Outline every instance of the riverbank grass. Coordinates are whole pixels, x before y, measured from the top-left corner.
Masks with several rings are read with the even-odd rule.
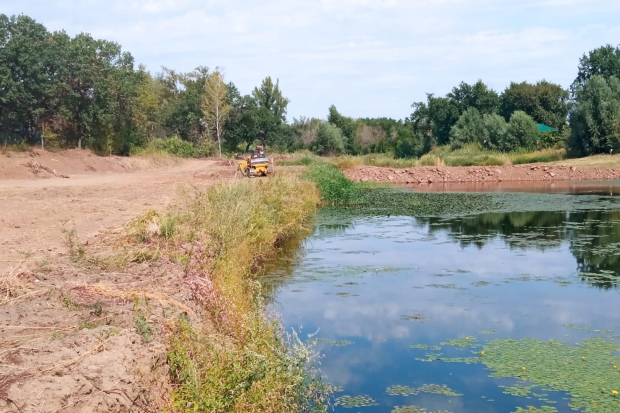
[[[186,282],[191,285],[195,301],[200,304],[202,311],[200,323],[184,314],[169,328],[167,358],[174,389],[171,396],[171,410],[181,412],[286,412],[325,411],[328,401],[328,392],[316,371],[308,368],[316,354],[294,334],[286,334],[277,319],[267,317],[259,283],[252,276],[264,259],[276,253],[278,243],[290,236],[306,229],[305,221],[315,210],[319,202],[319,194],[314,184],[294,177],[275,175],[263,180],[242,180],[218,184],[188,197],[184,206],[165,215],[149,212],[128,226],[130,236],[138,246],[143,244],[186,265]]]

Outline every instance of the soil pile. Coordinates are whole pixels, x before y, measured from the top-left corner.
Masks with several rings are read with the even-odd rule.
[[[582,168],[571,166],[549,165],[529,165],[522,165],[455,167],[419,167],[399,169],[395,168],[373,167],[368,166],[345,170],[344,173],[347,178],[359,182],[376,182],[406,184],[424,184],[444,182],[499,182],[522,181],[558,181],[581,180],[607,180],[620,178],[620,168]]]

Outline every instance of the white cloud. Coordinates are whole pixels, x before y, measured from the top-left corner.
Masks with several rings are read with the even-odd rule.
[[[462,80],[470,82],[480,79],[501,90],[511,81],[535,81],[543,78],[568,86],[575,76],[578,59],[583,53],[603,44],[618,43],[620,3],[611,1],[559,0],[509,2],[485,0],[413,0],[291,0],[286,2],[270,0],[240,1],[200,0],[85,0],[30,1],[4,0],[2,10],[6,14],[26,13],[54,30],[65,29],[72,34],[82,31],[120,43],[152,71],[163,65],[180,70],[190,70],[199,65],[227,67],[228,78],[247,93],[267,75],[279,78],[285,94],[291,99],[289,115],[324,116],[330,104],[335,103],[341,111],[352,116],[408,116],[411,102],[425,99],[425,92],[444,94]]]

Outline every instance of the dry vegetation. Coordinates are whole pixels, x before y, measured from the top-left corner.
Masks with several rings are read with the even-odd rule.
[[[70,220],[63,225],[64,253],[43,244],[43,251],[27,255],[23,263],[17,262],[0,276],[0,310],[2,317],[0,348],[3,370],[0,376],[0,411],[215,411],[255,411],[276,412],[303,411],[322,406],[327,392],[316,375],[308,374],[305,364],[317,355],[294,335],[283,332],[277,321],[265,315],[260,286],[252,277],[265,258],[277,252],[277,244],[291,235],[305,231],[305,219],[312,214],[320,199],[315,186],[291,176],[276,176],[259,180],[235,180],[201,189],[193,188],[177,196],[171,207],[147,212],[120,228],[107,230],[95,237],[82,238]]]
[[[371,154],[356,156],[345,155],[336,157],[319,157],[306,151],[283,157],[277,161],[277,165],[285,166],[302,165],[309,165],[324,162],[332,162],[341,170],[362,166],[369,166],[399,168],[406,168],[426,166],[488,166],[560,161],[566,157],[566,150],[551,148],[528,152],[505,153],[497,151],[483,150],[479,144],[468,144],[462,148],[453,150],[448,146],[438,147],[419,158],[396,158],[390,154]]]

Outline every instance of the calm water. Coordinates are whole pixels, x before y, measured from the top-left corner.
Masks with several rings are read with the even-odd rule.
[[[302,329],[303,336],[317,331],[318,345],[324,356],[321,365],[329,383],[343,388],[335,396],[371,396],[379,406],[347,408],[336,406],[336,412],[390,412],[395,406],[416,405],[431,411],[470,412],[513,412],[517,406],[542,406],[541,401],[504,394],[502,386],[515,384],[517,380],[491,378],[485,364],[470,364],[427,360],[434,358],[472,357],[480,350],[443,345],[438,351],[410,347],[419,344],[434,346],[451,339],[475,338],[480,343],[498,338],[558,339],[573,344],[598,334],[595,330],[620,330],[617,278],[620,268],[620,211],[587,211],[583,212],[535,212],[484,214],[460,218],[357,217],[321,212],[313,235],[305,240],[295,256],[284,254],[276,270],[265,280],[274,308],[280,313],[287,328]],[[425,384],[445,385],[463,396],[454,397],[422,392],[416,396],[388,395],[386,388],[396,385],[418,387]],[[546,391],[558,412],[569,412],[567,394]]]

